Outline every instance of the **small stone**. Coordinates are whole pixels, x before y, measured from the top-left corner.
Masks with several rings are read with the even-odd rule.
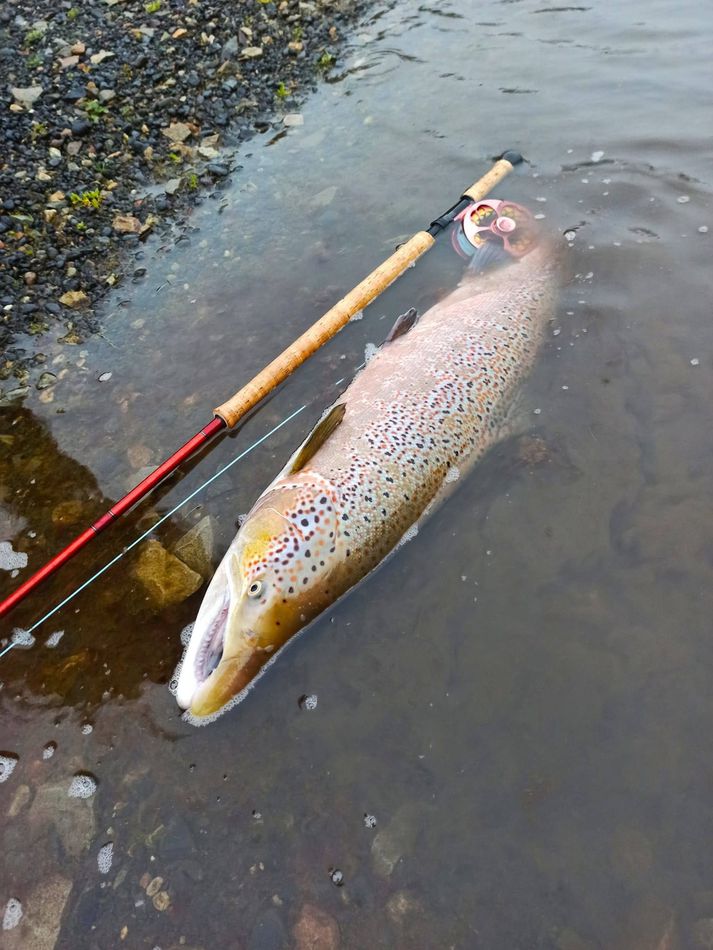
[[[171,903],[170,896],[167,891],[163,890],[157,893],[153,898],[152,902],[155,909],[160,912],[167,910]]]
[[[304,125],[304,116],[299,113],[288,113],[283,118],[283,124],[288,127],[298,127]]]
[[[143,227],[141,221],[133,215],[118,215],[113,218],[112,225],[113,229],[118,233],[129,233],[140,234]]]
[[[65,306],[72,309],[78,309],[86,306],[90,303],[88,296],[81,290],[79,291],[68,291],[59,297],[59,302]]]
[[[58,61],[61,69],[65,70],[76,66],[79,62],[79,55],[72,55],[65,57],[60,57]],[[64,98],[68,101],[76,101],[84,96],[83,92],[74,100],[70,99],[67,94]]]
[[[171,141],[175,143],[181,143],[183,142],[192,135],[192,129],[186,123],[176,122],[169,125],[169,126],[161,130],[163,135]]]
[[[10,91],[19,104],[30,109],[43,93],[43,86],[36,85],[28,87],[11,87]]]
[[[386,907],[388,913],[392,920],[397,924],[403,924],[406,917],[411,915],[420,911],[421,907],[418,901],[406,891],[399,891],[391,896]]]
[[[112,377],[112,372],[102,372],[98,377],[98,382],[105,382],[109,381]]]
[[[168,551],[157,540],[149,539],[142,547],[141,552],[132,571],[133,575],[144,587],[155,605],[160,608],[184,601],[202,586],[203,578]]]
[[[88,134],[92,128],[92,124],[89,120],[83,119],[78,119],[73,121],[70,128],[73,135],[80,136]]]
[[[243,48],[241,52],[241,57],[246,59],[257,58],[263,55],[263,48],[258,46],[248,46]]]
[[[49,388],[54,385],[57,380],[57,376],[51,372],[43,372],[40,376],[35,387],[39,390],[44,390]]]
[[[295,940],[296,950],[337,950],[340,944],[340,931],[336,920],[324,910],[315,905],[307,903],[301,909],[299,918],[293,928],[292,933]]]
[[[70,52],[75,55],[79,56],[84,54],[86,50],[86,46],[84,42],[80,41],[76,41],[70,48]]]
[[[8,818],[14,818],[26,807],[30,800],[31,796],[31,791],[28,785],[22,784],[17,789],[8,809],[7,814]]]
[[[90,60],[92,64],[97,65],[107,59],[115,56],[116,54],[112,52],[106,50],[102,50],[90,56]]]
[[[137,443],[127,447],[126,454],[132,469],[139,470],[150,466],[153,458],[153,453],[150,447],[142,443]]]
[[[146,885],[146,892],[148,897],[152,898],[158,894],[162,887],[164,880],[161,876],[156,876]]]
[[[24,282],[28,287],[32,286],[36,283],[37,277],[36,272],[31,271],[27,271],[24,275]]]
[[[188,30],[184,28],[177,28],[172,34],[172,39],[178,39],[182,38],[188,34]]]

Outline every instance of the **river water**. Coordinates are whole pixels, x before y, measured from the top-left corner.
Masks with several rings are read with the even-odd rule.
[[[0,903],[20,901],[25,916],[16,928],[0,931],[0,947],[51,947],[66,948],[436,948],[669,950],[713,946],[713,639],[713,483],[713,340],[709,227],[713,224],[710,113],[712,18],[693,0],[569,5],[546,0],[402,0],[373,10],[354,31],[346,57],[303,107],[304,125],[266,133],[245,146],[230,184],[190,215],[182,241],[148,241],[141,262],[148,275],[108,298],[102,337],[49,353],[57,386],[2,415],[3,536],[30,560],[17,580],[3,573],[2,594],[64,543],[88,520],[208,420],[210,411],[404,239],[450,205],[503,148],[518,148],[530,159],[497,193],[527,204],[555,236],[571,230],[564,287],[541,359],[522,396],[519,430],[492,452],[413,541],[292,644],[244,702],[208,728],[183,723],[167,685],[181,653],[180,631],[194,618],[201,596],[158,611],[134,579],[129,555],[37,631],[37,643],[0,659],[0,750],[15,766],[0,790],[3,819]],[[216,556],[224,552],[245,512],[371,344],[381,342],[397,313],[441,296],[456,279],[455,257],[440,245],[297,374],[234,435],[225,438],[18,611],[12,624],[26,627],[169,508],[298,406],[311,406],[204,491],[156,534],[167,545],[205,514],[216,520]],[[76,772],[94,776],[98,789],[86,800],[65,795]]]

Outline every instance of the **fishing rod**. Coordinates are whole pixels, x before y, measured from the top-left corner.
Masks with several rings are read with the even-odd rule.
[[[119,518],[128,511],[221,431],[234,428],[240,420],[345,326],[355,314],[361,311],[378,296],[433,245],[438,234],[449,226],[472,202],[481,200],[524,159],[519,153],[509,150],[496,160],[489,171],[463,192],[458,202],[432,222],[427,229],[419,231],[398,248],[251,380],[224,403],[214,409],[213,419],[72,541],[0,603],[0,617],[5,616],[43,582]]]

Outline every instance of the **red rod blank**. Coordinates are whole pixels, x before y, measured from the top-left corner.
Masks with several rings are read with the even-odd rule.
[[[216,417],[201,430],[117,502],[113,506],[4,600],[0,604],[0,617],[6,615],[44,581],[119,517],[135,505],[161,482],[215,435],[225,427],[225,423],[220,417]]]

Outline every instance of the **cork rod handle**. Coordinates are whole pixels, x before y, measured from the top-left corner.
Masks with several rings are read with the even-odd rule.
[[[367,306],[433,245],[435,238],[426,231],[420,231],[403,244],[250,381],[229,399],[214,410],[215,415],[223,420],[228,428],[232,428],[254,407],[347,324],[352,317]],[[462,194],[464,199],[481,200],[511,171],[516,161],[510,161],[503,157],[480,179]]]

